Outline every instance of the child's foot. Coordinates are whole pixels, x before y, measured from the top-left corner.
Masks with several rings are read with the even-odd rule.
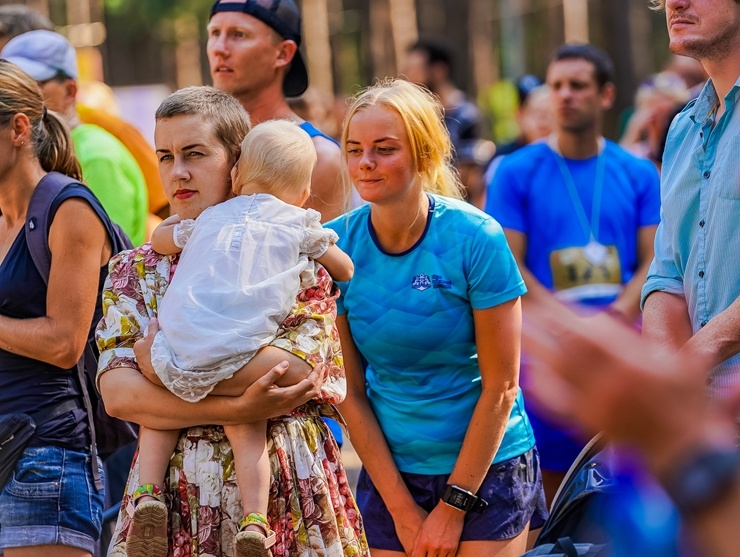
[[[266,517],[259,513],[251,513],[240,521],[240,528],[235,538],[235,557],[272,557],[272,553],[269,549],[275,542],[275,533],[269,529]]]
[[[153,484],[146,484],[136,489],[132,501],[134,508],[132,519],[127,535],[126,546],[126,557],[167,557],[167,510],[161,489]]]

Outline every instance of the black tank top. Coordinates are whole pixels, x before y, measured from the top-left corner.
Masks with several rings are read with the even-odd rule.
[[[86,413],[83,406],[76,368],[66,370],[44,362],[11,353],[0,349],[0,413],[27,412],[36,412],[70,399],[77,401],[80,408],[61,415],[38,427],[30,445],[35,446],[53,445],[76,450],[83,450],[90,445]],[[17,319],[35,318],[45,316],[47,287],[32,260],[25,237],[25,231],[21,229],[0,267],[0,314]],[[84,199],[93,206],[99,203],[90,190],[83,185],[73,185],[66,188],[53,203],[50,214],[52,220],[62,202],[72,197]],[[99,282],[99,292],[107,275],[107,265],[100,269]],[[96,312],[98,316],[102,299],[98,295]],[[90,326],[90,339],[97,324],[93,322]]]

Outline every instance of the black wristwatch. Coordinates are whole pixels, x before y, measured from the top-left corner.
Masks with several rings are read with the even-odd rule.
[[[664,482],[665,489],[676,505],[681,513],[688,517],[696,515],[710,507],[732,491],[732,487],[740,480],[740,453],[734,449],[709,449],[691,457],[676,468]]]
[[[482,513],[488,505],[487,501],[477,496],[473,493],[458,486],[448,484],[441,498],[443,502],[453,507],[466,512],[470,511],[478,513]]]

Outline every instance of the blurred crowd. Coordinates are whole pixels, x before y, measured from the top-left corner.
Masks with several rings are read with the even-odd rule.
[[[22,186],[0,195],[3,223],[0,252],[15,264],[0,292],[0,367],[3,404],[16,411],[45,403],[36,396],[82,396],[83,388],[55,383],[53,371],[70,369],[78,358],[47,339],[74,337],[75,348],[91,340],[98,319],[99,389],[112,414],[142,425],[141,458],[132,444],[106,462],[108,501],[88,500],[90,514],[107,507],[111,555],[220,555],[392,555],[441,556],[547,554],[680,557],[740,555],[740,543],[730,540],[740,497],[740,465],[735,440],[740,344],[737,151],[740,51],[740,8],[736,0],[650,2],[666,12],[672,54],[663,68],[640,83],[631,106],[619,115],[615,138],[604,137],[604,115],[614,107],[618,85],[609,54],[589,43],[558,46],[541,77],[527,72],[515,79],[517,135],[494,141],[486,112],[454,82],[455,59],[448,44],[425,36],[405,49],[398,75],[381,79],[351,99],[312,87],[301,55],[301,19],[293,0],[231,2],[216,0],[209,19],[207,53],[214,87],[187,88],[168,97],[156,112],[155,149],[116,107],[115,94],[105,84],[81,80],[75,49],[46,17],[21,5],[0,5],[0,76],[9,99],[31,98],[23,110],[0,96],[3,135],[0,180]],[[354,260],[337,272],[334,251],[322,270],[305,269],[271,340],[256,347],[254,359],[223,374],[231,390],[204,391],[191,415],[154,367],[159,317],[171,335],[164,294],[173,277],[219,266],[204,258],[186,266],[182,222],[201,223],[234,196],[273,194],[255,180],[239,181],[240,165],[257,148],[242,139],[247,131],[274,119],[294,120],[292,148],[311,151],[308,177],[285,203],[303,208],[294,220],[323,231]],[[105,211],[79,213],[90,233],[89,243],[60,200],[47,212],[52,278],[27,280],[33,249],[13,252],[26,218],[26,201],[48,170],[67,174],[90,189],[69,194]],[[237,410],[258,422],[260,479],[279,473],[251,513],[245,477],[235,420]],[[38,451],[58,446],[85,454],[82,408],[66,409],[42,427]],[[39,545],[23,532],[21,496],[10,488],[0,491],[0,553]],[[364,466],[354,500],[335,444],[345,433],[333,404],[343,411]],[[104,271],[77,289],[58,277],[73,250],[85,250],[88,269]],[[111,256],[111,222],[121,227],[136,248],[104,269]],[[99,554],[92,525],[56,543]],[[722,35],[723,44],[683,38],[684,28],[708,20],[698,33]],[[38,361],[45,378],[39,394],[25,373]],[[212,299],[208,280],[204,305],[217,304],[217,317],[238,303]],[[280,379],[288,352],[292,370],[307,363],[304,376]],[[148,454],[163,444],[162,468],[150,473]],[[148,440],[159,429],[171,432],[167,444]],[[286,155],[267,172],[272,176],[291,164]],[[218,489],[201,473],[206,468],[221,478]],[[177,305],[185,307],[195,291],[189,284]],[[44,321],[32,330],[16,323],[35,317]],[[413,296],[427,291],[441,298],[419,303]],[[392,176],[380,189],[375,168]],[[408,296],[397,281],[413,276]],[[15,293],[23,281],[33,302]],[[67,457],[41,452],[52,464]],[[27,452],[18,469],[34,464]]]

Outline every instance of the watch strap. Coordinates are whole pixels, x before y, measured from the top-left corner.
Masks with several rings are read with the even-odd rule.
[[[473,511],[471,512],[482,513],[488,505],[487,501],[477,496],[473,493],[459,486],[452,484],[448,484],[441,498],[444,503],[464,512]]]

